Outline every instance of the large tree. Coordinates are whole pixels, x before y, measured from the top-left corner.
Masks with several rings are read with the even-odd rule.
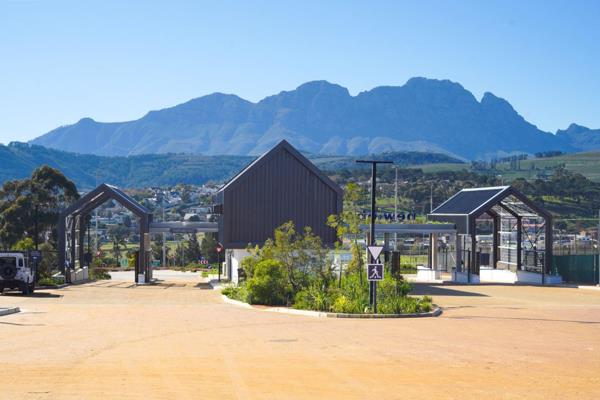
[[[54,240],[56,236],[56,226],[60,212],[69,204],[79,198],[78,192],[75,184],[64,176],[59,170],[46,166],[42,166],[33,171],[31,178],[4,182],[0,191],[0,241],[4,248],[8,248],[27,236],[32,239],[36,248],[48,236]]]

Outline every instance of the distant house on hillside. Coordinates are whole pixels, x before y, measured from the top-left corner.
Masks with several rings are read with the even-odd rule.
[[[341,188],[287,142],[283,140],[279,144],[246,167],[221,188],[214,197],[216,210],[220,210],[219,223],[219,240],[226,249],[226,275],[236,282],[239,263],[242,258],[248,255],[246,249],[248,245],[262,245],[268,238],[272,238],[274,230],[287,221],[293,221],[300,232],[305,227],[311,227],[314,233],[320,237],[325,245],[332,245],[336,240],[336,232],[325,223],[329,215],[341,213],[343,192]]]

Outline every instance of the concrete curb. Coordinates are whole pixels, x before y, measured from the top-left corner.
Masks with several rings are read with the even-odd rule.
[[[595,290],[600,290],[600,286],[582,285],[578,285],[573,287],[580,289]]]
[[[244,302],[232,299],[222,294],[223,302],[244,308],[260,311],[313,317],[324,318],[346,318],[369,319],[409,318],[436,317],[442,314],[442,309],[436,305],[433,311],[428,312],[405,314],[355,314],[343,313],[323,312],[308,310],[302,310],[285,307],[258,308]]]
[[[249,304],[244,302],[232,299],[224,295],[221,295],[224,302],[230,304],[235,305],[239,307],[250,309],[256,309]]]
[[[12,314],[20,312],[20,308],[18,307],[13,307],[9,308],[0,308],[0,316],[3,316]]]
[[[207,282],[210,287],[214,290],[222,290],[224,286],[224,284],[227,284],[227,282],[219,282],[218,280],[214,279],[212,279]]]

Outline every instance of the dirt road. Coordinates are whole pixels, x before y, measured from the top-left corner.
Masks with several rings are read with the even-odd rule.
[[[338,320],[276,314],[240,308],[223,303],[218,292],[203,290],[191,282],[169,282],[156,286],[136,287],[129,282],[103,281],[59,290],[42,291],[27,299],[13,294],[0,296],[2,306],[19,305],[24,312],[0,318],[0,399],[419,399],[600,399],[600,291],[578,289],[511,286],[419,286],[416,290],[433,294],[434,301],[445,308],[440,318],[385,320]]]

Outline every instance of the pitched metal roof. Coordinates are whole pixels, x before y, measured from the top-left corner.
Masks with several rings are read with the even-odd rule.
[[[70,205],[67,209],[62,212],[63,215],[80,214],[84,214],[99,206],[108,200],[113,199],[138,216],[146,215],[150,215],[151,211],[136,201],[120,189],[118,187],[103,183],[93,190],[87,193],[74,203]]]
[[[441,222],[448,222],[456,224],[459,233],[468,233],[472,231],[477,218],[495,217],[502,213],[507,213],[516,218],[542,216],[548,224],[552,219],[552,215],[532,201],[512,186],[501,186],[499,187],[490,187],[463,189],[431,212],[428,216],[431,220]]]
[[[270,160],[274,155],[283,150],[287,151],[290,154],[328,186],[341,195],[343,194],[341,187],[333,181],[289,143],[284,139],[271,149],[260,156],[235,175],[219,189],[220,193],[242,179],[246,173]]]

